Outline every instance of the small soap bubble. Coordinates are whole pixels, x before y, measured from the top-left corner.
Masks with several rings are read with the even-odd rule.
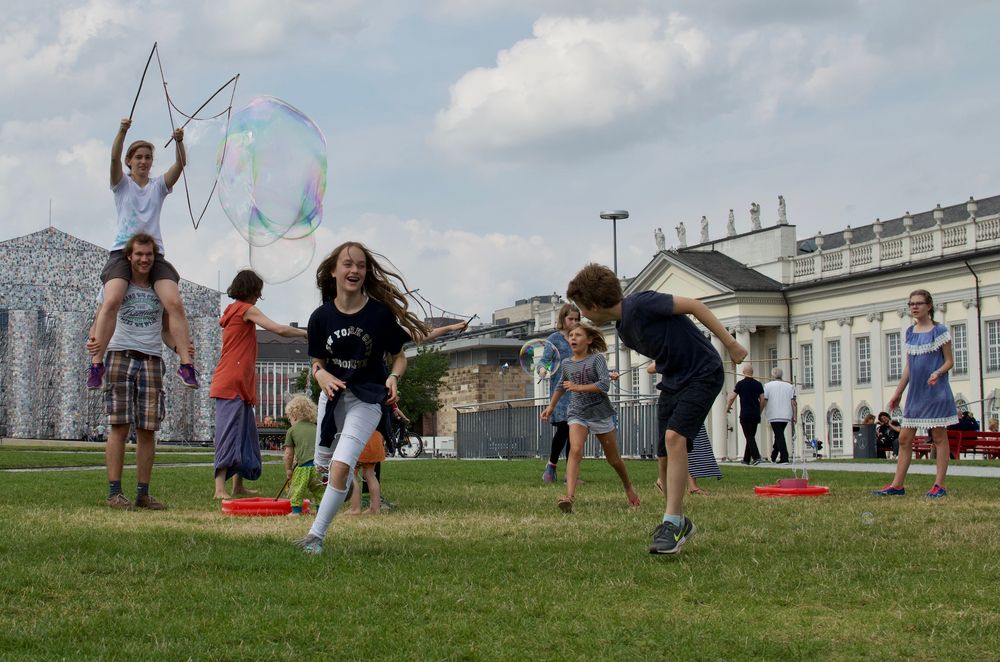
[[[873,513],[867,511],[862,513],[861,518],[862,525],[869,526],[873,525],[875,521],[875,517]]]
[[[548,379],[558,371],[562,360],[557,347],[552,343],[544,339],[534,339],[526,342],[522,347],[519,354],[519,362],[523,371],[537,379]]]

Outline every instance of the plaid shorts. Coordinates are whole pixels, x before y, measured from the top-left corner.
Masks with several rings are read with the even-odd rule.
[[[106,370],[105,403],[110,425],[135,425],[136,429],[159,431],[165,412],[165,393],[163,385],[164,366],[160,357],[144,354],[139,352],[114,350],[109,352],[105,358]]]

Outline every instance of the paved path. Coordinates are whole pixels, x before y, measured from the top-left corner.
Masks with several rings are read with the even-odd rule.
[[[806,466],[809,473],[821,471],[835,471],[891,474],[895,473],[895,464],[885,463],[855,463],[828,461],[822,462],[807,462]],[[948,476],[959,476],[1000,478],[1000,466],[969,466],[954,462],[949,465]],[[927,475],[935,475],[935,465],[911,464],[908,474]],[[758,467],[775,468],[784,468],[790,471],[795,468],[801,469],[801,464],[778,465],[763,463]],[[726,462],[719,465],[738,467],[743,465],[736,462]]]

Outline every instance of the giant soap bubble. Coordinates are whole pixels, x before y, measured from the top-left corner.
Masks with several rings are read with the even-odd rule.
[[[524,372],[540,380],[549,378],[556,374],[561,366],[562,358],[556,346],[547,340],[539,338],[527,341],[522,347],[519,353],[519,363]]]
[[[306,270],[315,248],[310,236],[322,220],[322,207],[326,186],[327,159],[325,138],[316,124],[293,106],[274,97],[263,96],[255,98],[232,116],[220,165],[218,186],[220,202],[228,218],[251,247],[251,262],[266,282],[282,282]],[[266,252],[254,250],[275,244],[279,244]],[[307,240],[308,245],[296,246],[291,242]]]

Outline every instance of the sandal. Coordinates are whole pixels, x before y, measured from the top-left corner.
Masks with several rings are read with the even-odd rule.
[[[559,499],[557,503],[558,508],[564,513],[569,514],[573,513],[574,497],[564,496]]]
[[[657,489],[661,494],[662,496],[663,492],[663,488],[661,483],[659,479],[657,479],[654,484]]]
[[[708,492],[703,489],[699,487],[695,487],[697,488],[689,489],[688,493],[692,495],[696,494],[701,495],[708,495]]]

